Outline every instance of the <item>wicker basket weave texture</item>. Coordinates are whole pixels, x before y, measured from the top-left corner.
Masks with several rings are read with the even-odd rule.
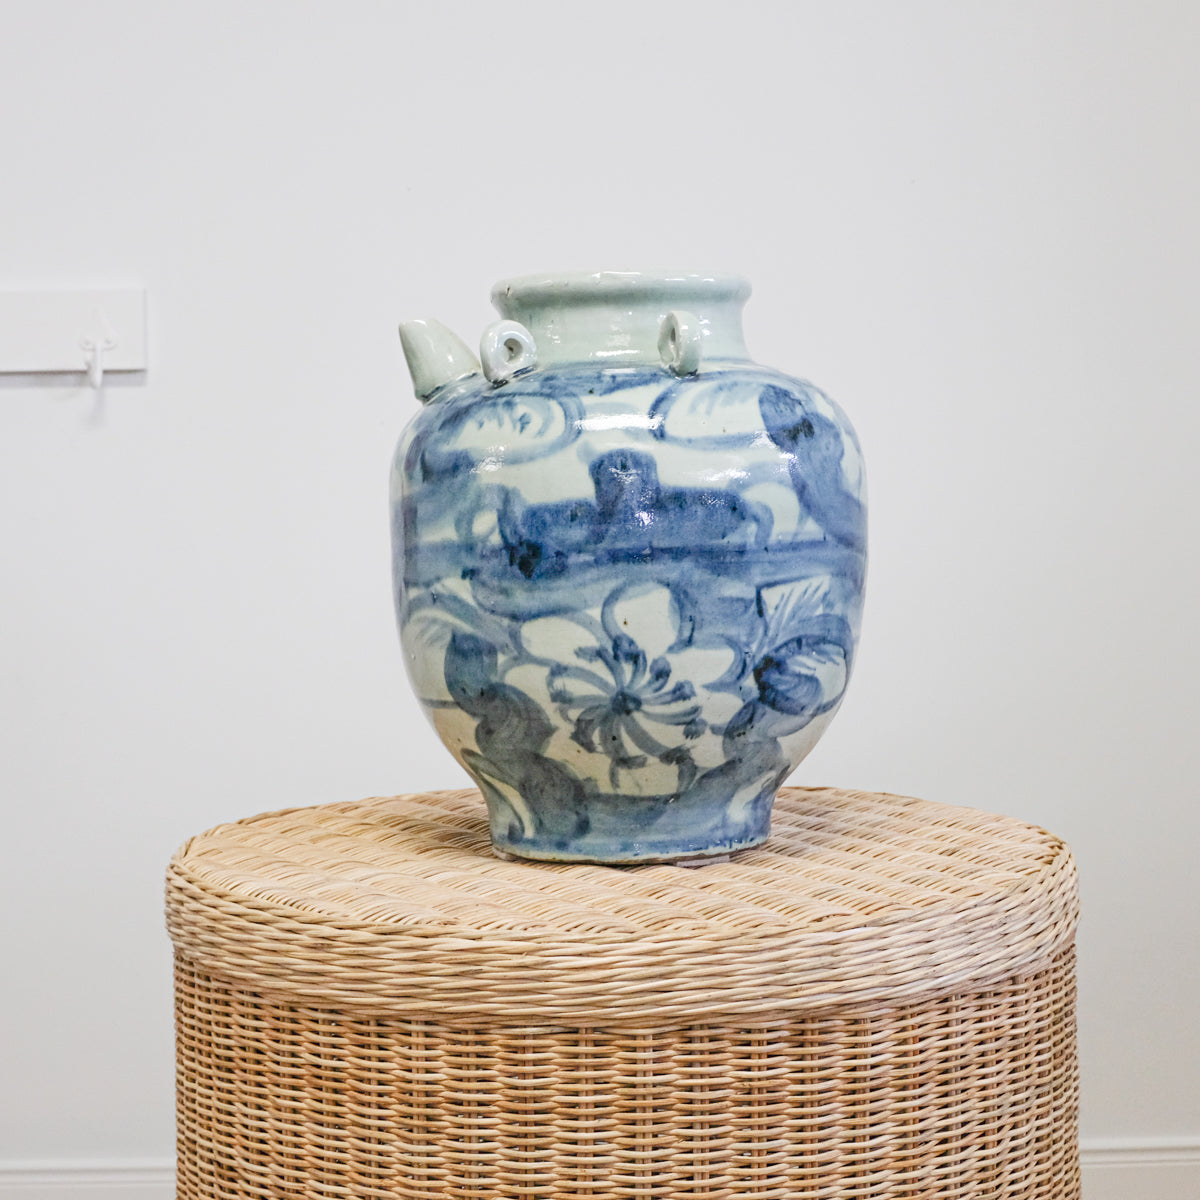
[[[268,814],[201,834],[178,852],[168,875],[168,920],[177,955],[179,1197],[730,1197],[1002,1197],[1065,1200],[1079,1196],[1073,947],[1077,890],[1070,852],[1048,833],[1009,819],[894,796],[785,788],[777,802],[772,839],[763,847],[703,868],[523,864],[493,858],[477,792],[429,793]]]

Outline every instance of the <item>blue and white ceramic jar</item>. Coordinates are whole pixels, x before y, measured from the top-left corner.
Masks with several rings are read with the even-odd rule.
[[[742,337],[741,311],[750,287],[731,276],[601,273],[512,279],[491,294],[503,319],[483,333],[480,363],[454,335],[432,320],[406,323],[400,333],[422,408],[399,441],[392,480],[395,592],[402,643],[412,684],[444,743],[477,783],[487,801],[493,845],[501,852],[530,859],[627,863],[719,856],[765,840],[776,789],[816,743],[841,701],[855,659],[866,567],[865,487],[861,452],[845,415],[817,388],[750,361]]]

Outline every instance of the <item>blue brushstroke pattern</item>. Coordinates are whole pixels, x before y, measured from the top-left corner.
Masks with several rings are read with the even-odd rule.
[[[474,745],[458,753],[488,798],[494,839],[517,853],[607,859],[700,852],[752,843],[764,836],[773,794],[792,767],[781,742],[836,709],[853,663],[865,575],[866,511],[843,461],[854,435],[834,406],[807,385],[758,368],[727,369],[702,377],[710,406],[757,404],[759,432],[724,434],[718,427],[678,437],[667,417],[695,383],[653,369],[599,368],[589,364],[517,377],[502,388],[459,384],[422,411],[398,456],[402,488],[393,515],[397,607],[402,629],[418,614],[448,621],[442,668],[448,695],[474,722]],[[592,493],[531,504],[502,468],[581,451],[589,405],[627,402],[646,432],[585,459]],[[731,660],[719,679],[681,679],[668,658],[651,656],[611,620],[614,603],[633,586],[665,587],[672,600],[672,649],[724,649]],[[602,603],[605,614],[590,644],[565,664],[536,657],[524,645],[522,627],[541,616],[582,616]],[[740,481],[716,488],[662,484],[656,446],[679,447],[718,477],[730,454],[768,443],[776,453],[767,466],[754,459]],[[757,482],[786,480],[809,523],[806,534],[778,537],[770,506],[744,493]],[[688,747],[712,725],[704,716],[704,692],[725,694],[741,705],[723,728],[714,726],[725,761],[701,770]],[[608,790],[548,753],[556,727],[585,751],[609,757]],[[620,790],[626,772],[656,762],[673,769],[675,790],[650,796]],[[485,424],[513,428],[510,441],[488,448],[489,461],[460,445]],[[543,669],[550,708],[505,680],[521,666]],[[571,691],[571,672],[589,671],[587,693]],[[478,518],[493,514],[491,533],[476,534]],[[450,525],[455,536],[426,536],[425,531]],[[466,580],[469,598],[442,585]],[[505,791],[518,794],[523,812],[515,810]]]

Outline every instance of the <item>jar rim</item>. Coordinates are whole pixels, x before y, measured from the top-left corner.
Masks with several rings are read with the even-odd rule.
[[[492,288],[491,297],[494,305],[504,313],[509,306],[548,303],[654,299],[665,300],[702,299],[711,302],[744,302],[752,292],[748,280],[733,274],[684,271],[600,271],[535,274],[501,280]]]

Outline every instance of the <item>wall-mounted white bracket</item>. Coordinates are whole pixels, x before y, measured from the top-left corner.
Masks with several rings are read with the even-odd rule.
[[[104,376],[117,372],[137,372],[146,370],[146,292],[140,289],[99,291],[67,290],[43,291],[0,291],[0,374],[84,373],[94,390],[102,387]]]

